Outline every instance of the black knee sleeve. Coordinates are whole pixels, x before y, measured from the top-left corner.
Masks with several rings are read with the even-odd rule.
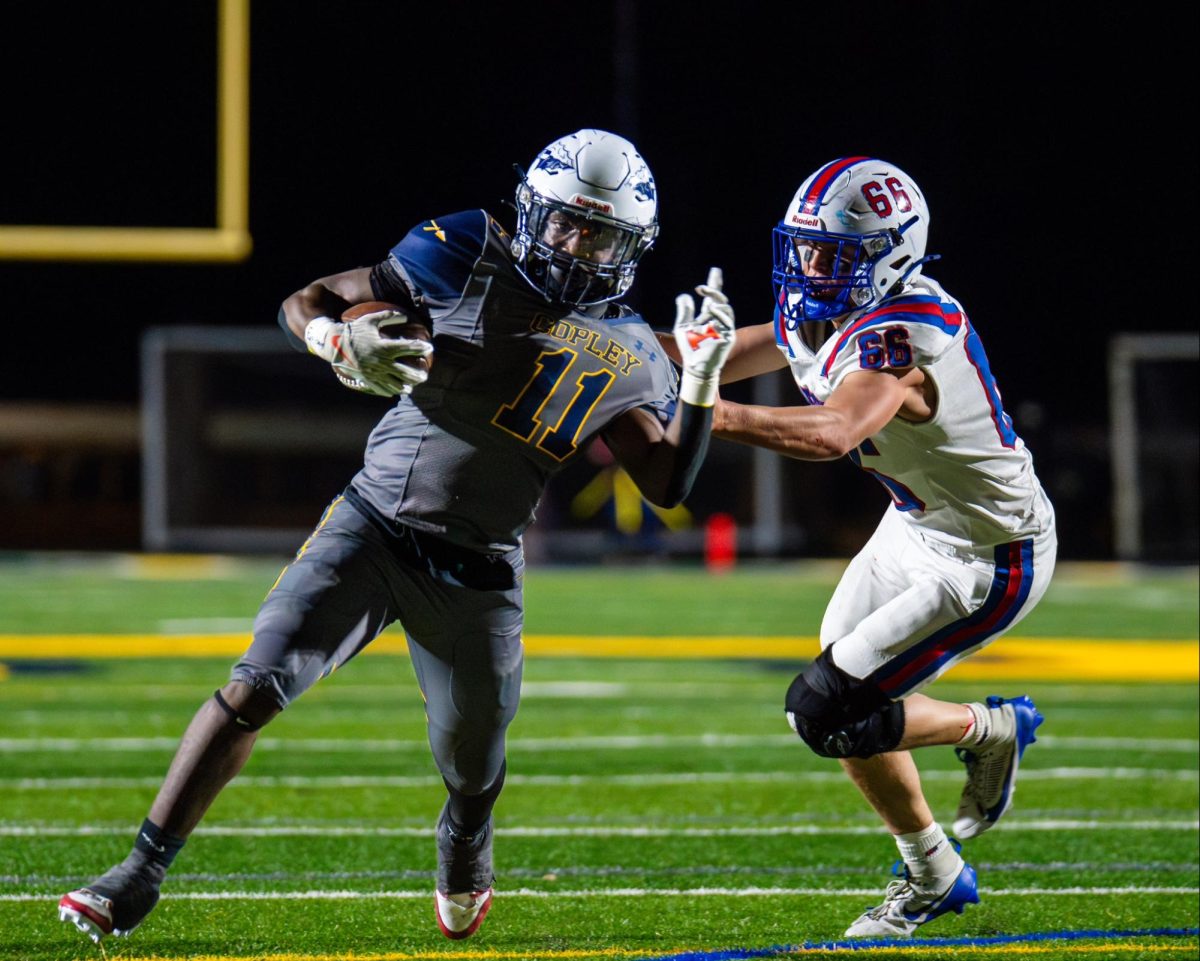
[[[832,662],[831,649],[827,648],[791,684],[786,695],[785,708],[789,722],[813,752],[823,757],[843,758],[852,757],[867,758],[894,750],[901,740],[904,730],[904,710],[901,702],[893,702],[874,685],[850,676]]]

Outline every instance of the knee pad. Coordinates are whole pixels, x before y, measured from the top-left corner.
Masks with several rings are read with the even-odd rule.
[[[904,710],[901,702],[893,702],[874,685],[850,676],[832,663],[831,648],[826,648],[806,670],[795,678],[787,692],[785,708],[789,722],[800,737],[819,756],[835,758],[867,758],[894,750],[901,740],[904,730]]]

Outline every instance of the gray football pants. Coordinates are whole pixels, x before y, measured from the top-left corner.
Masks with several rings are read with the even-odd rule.
[[[401,621],[426,709],[430,745],[439,771],[450,786],[465,795],[480,795],[495,782],[504,760],[505,732],[518,707],[523,660],[521,640],[523,561],[520,550],[497,556],[480,555],[413,531],[390,531],[343,497],[338,497],[271,590],[256,617],[253,642],[230,676],[272,697],[284,708],[317,681],[350,660],[394,620]]]

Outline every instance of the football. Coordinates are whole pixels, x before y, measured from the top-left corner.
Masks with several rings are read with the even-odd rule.
[[[415,319],[400,306],[386,302],[368,301],[352,306],[342,313],[341,318],[343,322],[353,321],[365,315],[382,311],[394,311],[398,315],[394,318],[384,320],[378,324],[379,333],[384,337],[414,339],[431,342],[431,333],[424,323]],[[431,368],[433,358],[432,354],[426,357],[416,355],[396,357],[396,362],[427,371]]]

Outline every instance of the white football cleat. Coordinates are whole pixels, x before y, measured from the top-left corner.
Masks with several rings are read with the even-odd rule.
[[[135,851],[130,857],[87,885],[66,894],[59,900],[59,920],[71,923],[98,944],[106,936],[126,936],[139,926],[159,901],[159,887],[165,875],[165,867],[144,863],[144,856]]]
[[[440,891],[435,891],[435,901],[437,922],[440,930],[448,938],[456,940],[468,938],[479,928],[491,907],[492,899],[492,888],[479,892],[443,895]]]
[[[922,925],[950,911],[961,915],[967,904],[979,902],[975,870],[960,859],[961,869],[949,879],[943,878],[924,880],[913,878],[905,866],[902,878],[888,884],[883,903],[863,913],[845,932],[845,937],[909,937]]]
[[[1011,808],[1019,764],[1027,745],[1036,742],[1035,732],[1045,719],[1027,695],[1009,699],[991,695],[987,700],[993,731],[984,747],[956,748],[956,754],[967,766],[967,782],[962,794],[953,826],[953,834],[963,840],[974,838],[991,828]]]
[[[112,916],[112,901],[84,888],[70,892],[61,898],[59,904],[59,920],[73,924],[98,945],[104,936],[116,934],[120,936],[127,932],[114,932]]]

